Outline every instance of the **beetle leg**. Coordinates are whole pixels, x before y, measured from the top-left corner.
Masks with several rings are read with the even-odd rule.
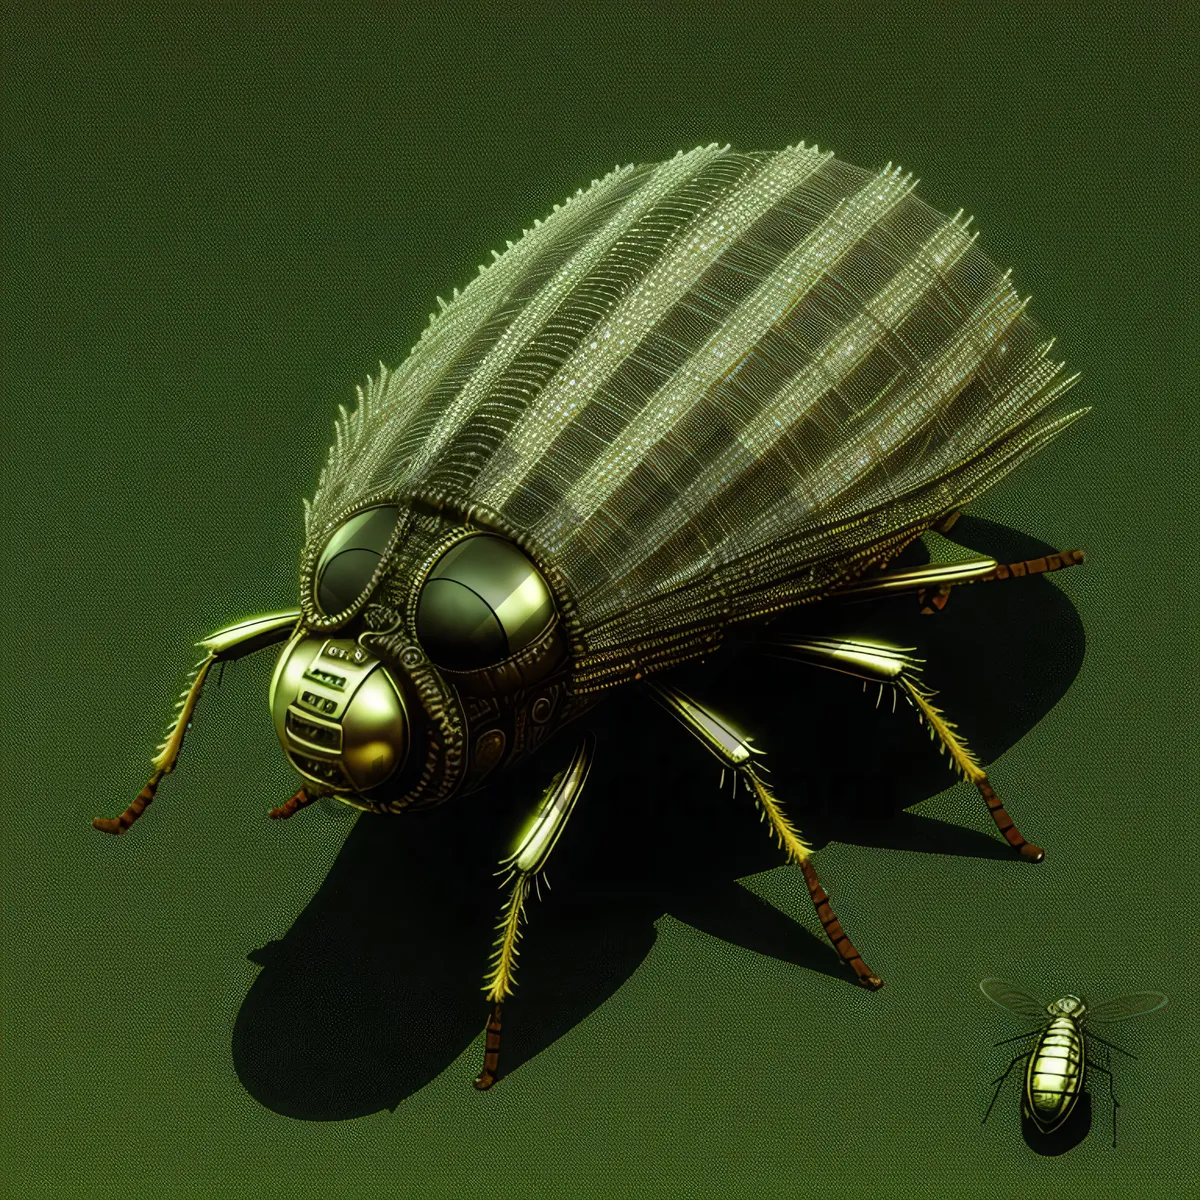
[[[524,919],[524,903],[532,883],[544,866],[565,825],[586,782],[594,752],[595,740],[590,731],[577,748],[569,765],[554,778],[544,794],[538,809],[512,853],[501,862],[501,873],[507,872],[504,884],[513,883],[502,912],[484,990],[492,1008],[487,1025],[483,1070],[473,1083],[477,1089],[486,1090],[498,1080],[502,1003],[513,991],[520,927]]]
[[[161,780],[175,768],[185,735],[212,665],[242,658],[258,650],[287,639],[300,616],[299,609],[244,621],[220,630],[197,644],[208,653],[194,667],[188,683],[176,704],[176,715],[152,762],[154,771],[150,780],[128,808],[117,818],[94,818],[92,824],[96,829],[112,834],[122,834],[139,818],[155,797]]]
[[[931,730],[931,735],[940,739],[954,764],[966,779],[974,783],[984,800],[998,830],[1025,861],[1041,862],[1045,855],[1043,848],[1027,841],[1017,828],[992,787],[986,773],[957,731],[956,727],[930,701],[934,694],[903,674],[897,681]]]
[[[713,713],[677,689],[649,681],[651,692],[722,764],[723,768],[732,770],[745,780],[779,844],[792,863],[800,866],[813,904],[827,936],[840,956],[855,972],[859,983],[873,990],[882,986],[882,980],[868,967],[840,924],[811,860],[811,849],[804,841],[759,773],[765,768],[755,760],[762,752],[753,747],[749,739],[738,734]]]
[[[1042,574],[1081,564],[1085,561],[1084,551],[1077,549],[1053,552],[1040,558],[1001,565],[991,558],[948,564],[924,564],[916,567],[894,570],[856,579],[833,592],[829,598],[850,602],[873,600],[887,596],[916,593],[925,613],[940,611],[945,605],[954,586]]]
[[[1025,861],[1040,862],[1044,857],[1044,849],[1025,840],[993,789],[984,770],[955,727],[931,701],[935,694],[919,682],[920,660],[909,657],[909,651],[879,643],[853,640],[802,637],[757,644],[759,649],[804,661],[817,666],[853,675],[866,681],[890,685],[903,693],[950,757],[952,765],[980,791],[997,828]]]

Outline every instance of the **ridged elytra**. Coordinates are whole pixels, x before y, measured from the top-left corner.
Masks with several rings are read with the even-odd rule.
[[[986,560],[888,572],[887,563],[925,529],[947,526],[961,507],[1051,440],[1086,409],[1059,415],[1049,410],[1070,385],[1008,279],[978,248],[961,212],[949,218],[923,203],[899,168],[866,171],[802,143],[779,152],[739,153],[711,144],[663,163],[617,168],[528,229],[435,315],[406,360],[361,387],[353,413],[342,410],[316,494],[306,506],[298,608],[241,623],[209,637],[143,791],[121,817],[93,822],[107,833],[128,830],[173,768],[210,666],[284,641],[269,700],[281,746],[306,783],[270,816],[288,817],[321,795],[385,814],[436,804],[480,787],[622,687],[647,688],[752,795],[789,861],[799,864],[829,940],[866,987],[881,985],[839,925],[801,836],[762,776],[761,751],[707,705],[671,684],[671,668],[715,653],[731,629],[750,630],[799,605],[912,592],[933,613],[955,585],[1053,570],[1083,561],[1077,550],[1012,565]],[[1007,843],[1030,862],[1043,855],[1017,831],[977,760],[919,680],[919,661],[900,648],[843,638],[762,639],[765,650],[893,688],[916,712],[962,774],[976,784]],[[595,747],[589,732],[544,792],[505,865],[509,890],[484,991],[492,1005],[481,1089],[497,1078],[501,1004],[511,989],[524,902],[585,785]]]

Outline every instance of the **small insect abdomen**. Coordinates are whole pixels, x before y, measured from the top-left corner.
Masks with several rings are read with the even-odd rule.
[[[1054,1018],[1040,1036],[1028,1066],[1026,1084],[1026,1103],[1031,1117],[1042,1132],[1051,1133],[1069,1117],[1082,1089],[1082,1075],[1084,1052],[1083,1040],[1076,1022],[1068,1016]]]

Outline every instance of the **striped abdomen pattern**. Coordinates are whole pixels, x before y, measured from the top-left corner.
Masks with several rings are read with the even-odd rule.
[[[528,230],[439,313],[403,365],[367,385],[353,414],[344,414],[308,518],[308,539],[320,542],[356,504],[381,496],[433,505],[517,538],[569,591],[576,691],[597,690],[713,648],[729,625],[820,596],[987,486],[1055,435],[1072,418],[1038,416],[1067,386],[1007,277],[977,249],[966,219],[939,213],[914,196],[912,179],[891,166],[867,172],[803,144],[779,152],[739,154],[711,145],[662,163],[617,169]]]
[[[1067,1119],[1083,1089],[1085,1048],[1084,1037],[1077,1021],[1068,1016],[1060,1016],[1053,1019],[1040,1035],[1027,1067],[1026,1082],[1026,1102],[1033,1120],[1043,1132],[1051,1132]]]

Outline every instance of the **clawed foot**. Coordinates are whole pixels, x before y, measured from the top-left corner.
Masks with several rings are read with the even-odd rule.
[[[95,829],[113,835],[124,834],[140,816],[154,799],[159,785],[166,772],[159,768],[154,774],[129,807],[117,818],[98,817],[93,819],[92,824]]]
[[[496,1001],[486,1027],[484,1064],[481,1073],[473,1082],[476,1090],[488,1090],[500,1079],[499,1066],[500,1038],[503,1001]]]

